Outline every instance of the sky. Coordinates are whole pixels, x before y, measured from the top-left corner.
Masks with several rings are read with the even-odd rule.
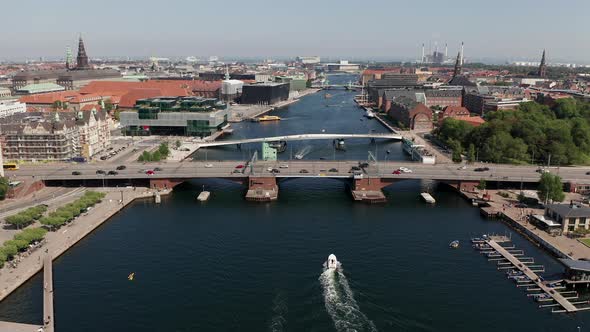
[[[465,41],[465,56],[469,59],[495,59],[499,60],[538,59],[544,47],[550,60],[590,63],[589,0],[497,0],[489,1],[467,0],[363,0],[289,0],[101,0],[97,1],[77,0],[19,0],[3,1],[1,19],[6,30],[0,36],[0,59],[52,57],[64,57],[68,44],[76,52],[78,34],[82,34],[90,57],[119,56],[201,56],[216,55],[220,57],[292,57],[300,55],[316,55],[345,59],[419,59],[423,42],[427,51],[437,43],[441,51],[448,42],[449,55],[456,54],[461,42]]]

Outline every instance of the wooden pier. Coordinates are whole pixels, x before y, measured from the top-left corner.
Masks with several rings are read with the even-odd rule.
[[[557,291],[543,283],[538,275],[525,264],[494,240],[485,240],[485,242],[514,266],[514,268],[519,270],[528,278],[527,282],[529,282],[547,294],[565,310],[562,311],[570,313],[580,310],[570,302],[569,299],[574,299],[574,297],[565,298],[565,297]]]

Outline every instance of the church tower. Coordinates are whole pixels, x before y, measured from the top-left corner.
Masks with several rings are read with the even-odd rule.
[[[547,71],[546,61],[545,50],[543,50],[541,62],[538,71],[538,76],[543,78],[546,77],[546,69]]]
[[[77,64],[76,69],[80,70],[81,69],[90,69],[90,67],[88,57],[85,50],[84,43],[81,36],[80,35],[79,42],[77,60]]]

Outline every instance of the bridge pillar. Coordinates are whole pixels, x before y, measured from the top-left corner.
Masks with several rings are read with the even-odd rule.
[[[351,191],[354,200],[357,201],[372,203],[379,203],[386,202],[386,198],[381,189],[391,183],[384,182],[381,178],[362,177],[364,178],[353,179]]]
[[[264,177],[250,176],[248,179],[248,190],[246,196],[246,200],[251,201],[266,202],[273,201],[278,199],[278,186],[275,177]]]
[[[185,181],[182,179],[150,179],[150,188],[155,189],[161,190],[166,189],[171,189]]]
[[[473,192],[478,188],[475,188],[479,185],[479,181],[444,181],[445,183],[459,191],[468,192]]]

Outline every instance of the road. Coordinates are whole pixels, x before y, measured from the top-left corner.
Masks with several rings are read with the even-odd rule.
[[[17,178],[25,179],[33,177],[43,180],[122,179],[171,178],[211,178],[215,177],[232,178],[242,178],[253,175],[258,176],[274,176],[268,171],[268,167],[280,169],[280,173],[276,174],[276,178],[293,177],[331,177],[336,178],[351,177],[350,170],[352,166],[356,166],[359,162],[349,161],[314,161],[256,162],[254,167],[235,168],[239,165],[244,165],[245,161],[212,161],[208,162],[174,162],[142,164],[134,163],[127,164],[125,170],[119,170],[117,175],[104,175],[96,174],[96,170],[113,171],[118,165],[113,163],[93,164],[45,165],[23,166],[18,170],[13,172]],[[482,179],[490,181],[513,182],[538,182],[541,174],[537,172],[537,166],[518,166],[495,164],[471,165],[464,169],[459,169],[458,165],[446,164],[427,165],[408,162],[391,161],[387,162],[372,163],[366,170],[365,175],[369,176],[396,179],[466,180],[478,181]],[[579,184],[590,183],[590,176],[585,173],[590,171],[590,167],[551,167],[549,171],[562,177],[564,182],[573,182]],[[391,174],[401,166],[411,169],[412,173]],[[152,175],[147,175],[145,170],[152,170],[159,166],[162,170]],[[489,171],[477,172],[474,168],[483,166],[488,167]],[[73,171],[79,171],[81,175],[72,175]],[[329,172],[333,167],[338,172]],[[281,164],[289,168],[280,168]],[[308,173],[300,173],[305,169]],[[205,167],[208,163],[212,167]]]

